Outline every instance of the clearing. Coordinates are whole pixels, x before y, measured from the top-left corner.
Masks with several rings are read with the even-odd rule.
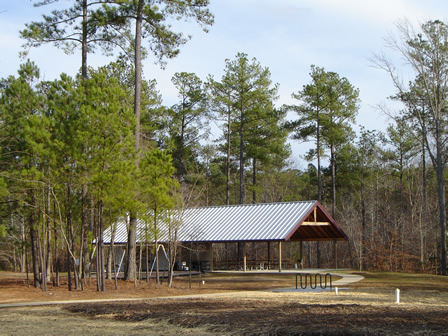
[[[23,275],[0,272],[0,304],[18,302],[105,299],[119,300],[124,298],[137,299],[133,301],[95,302],[33,307],[0,308],[1,335],[29,335],[31,328],[34,335],[62,334],[67,335],[177,335],[181,334],[200,335],[376,335],[380,334],[395,335],[448,335],[448,277],[414,274],[388,273],[363,273],[364,280],[351,284],[336,295],[334,291],[311,292],[273,292],[268,289],[295,287],[295,275],[286,273],[278,274],[211,274],[193,278],[191,290],[187,278],[177,279],[173,289],[168,289],[165,284],[158,286],[152,283],[140,282],[135,289],[132,282],[119,281],[119,291],[114,291],[113,282],[108,283],[108,290],[105,294],[96,292],[93,278],[87,290],[67,292],[67,288],[49,288],[47,293],[25,286]],[[401,304],[395,304],[395,288],[401,288]]]

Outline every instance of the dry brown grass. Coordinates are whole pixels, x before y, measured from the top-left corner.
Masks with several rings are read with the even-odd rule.
[[[28,335],[31,327],[35,335],[59,334],[74,335],[139,335],[143,334],[160,335],[176,335],[180,334],[203,335],[374,335],[382,334],[393,335],[443,335],[448,333],[448,280],[444,277],[391,273],[364,273],[366,279],[340,291],[338,296],[334,292],[306,293],[300,292],[276,293],[261,290],[267,287],[292,287],[295,279],[289,275],[216,275],[194,279],[193,289],[188,289],[188,279],[177,281],[177,288],[172,292],[168,291],[165,286],[134,290],[132,282],[128,294],[146,293],[144,301],[78,304],[67,306],[12,308],[0,310],[0,334],[15,335]],[[192,296],[166,299],[149,298],[149,290],[154,294],[158,293],[166,297],[169,293],[188,294]],[[401,303],[396,305],[394,291],[398,286],[401,290]],[[196,296],[196,295],[209,293],[205,296]],[[0,288],[1,298],[4,289]],[[206,286],[201,285],[203,279]]]

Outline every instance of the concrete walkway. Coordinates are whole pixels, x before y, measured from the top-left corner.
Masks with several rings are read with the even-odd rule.
[[[338,287],[345,286],[352,283],[360,281],[364,279],[364,277],[360,275],[351,274],[339,273],[330,273],[336,276],[341,276],[342,278],[338,280],[336,280],[333,284],[334,287]]]
[[[364,279],[364,277],[360,275],[341,273],[342,269],[287,269],[280,272],[277,270],[252,270],[244,272],[245,271],[215,271],[211,273],[215,273],[243,274],[279,274],[290,273],[294,274],[303,273],[309,273],[314,274],[319,273],[323,276],[328,273],[332,274],[331,275],[340,277],[342,278],[333,282],[333,287],[338,287],[345,286],[352,283],[360,281]]]
[[[309,273],[313,274],[320,273],[322,276],[328,273],[332,274],[331,275],[340,277],[342,278],[332,282],[332,288],[328,287],[326,288],[322,288],[318,285],[314,289],[309,286],[304,289],[300,287],[300,283],[297,289],[295,287],[291,288],[281,288],[272,290],[270,291],[277,292],[317,292],[330,291],[335,290],[336,286],[339,289],[345,289],[342,287],[362,280],[365,278],[363,276],[351,274],[332,272],[333,271],[323,272],[319,272],[315,271],[303,272],[299,273]]]
[[[290,273],[294,274],[305,273],[316,274],[318,273],[322,275],[322,280],[325,280],[324,277],[328,273],[334,276],[342,277],[332,283],[332,290],[328,287],[323,289],[318,285],[314,290],[309,286],[303,290],[299,285],[297,289],[295,287],[285,288],[281,288],[266,290],[264,291],[275,292],[319,292],[333,290],[337,286],[340,290],[344,286],[346,286],[352,283],[360,281],[364,279],[364,277],[360,275],[341,273],[342,269],[287,269],[280,272],[275,269],[270,270],[249,270],[245,272],[243,271],[214,271],[213,273],[245,274],[279,274]],[[314,282],[314,276],[313,279]]]
[[[205,294],[185,295],[165,297],[135,298],[126,298],[78,300],[54,301],[46,301],[26,302],[14,303],[0,304],[0,308],[8,308],[34,306],[59,305],[86,303],[95,303],[118,302],[151,300],[164,299],[193,299],[211,297],[235,295],[239,295],[245,292],[228,292],[226,293],[213,293]],[[347,285],[364,279],[363,276],[336,272],[339,270],[321,269],[302,269],[300,270],[283,270],[281,273],[277,270],[249,271],[216,271],[212,273],[244,274],[273,274],[290,273],[294,274],[301,273],[310,273],[314,274],[319,273],[323,275],[328,273],[342,278],[333,282],[333,288],[336,287],[347,286]],[[299,287],[299,289],[293,288],[281,288],[272,290],[263,290],[267,292],[316,292],[327,291],[331,289],[323,289],[319,288],[313,289],[309,288],[303,289]]]

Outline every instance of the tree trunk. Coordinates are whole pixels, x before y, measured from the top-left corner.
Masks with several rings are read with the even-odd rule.
[[[83,15],[82,24],[82,41],[81,45],[82,51],[82,66],[81,68],[82,78],[85,79],[87,78],[87,25],[87,19],[88,21],[87,12],[87,0],[82,0]]]
[[[54,234],[54,259],[56,275],[56,286],[58,287],[60,286],[60,282],[59,275],[60,265],[58,251],[58,236],[57,231],[56,222],[54,219],[53,222],[54,228],[53,226]],[[56,214],[56,202],[54,202],[53,205],[53,213]]]
[[[131,215],[129,220],[128,241],[127,247],[128,253],[126,261],[125,273],[126,271],[125,278],[127,280],[135,280],[137,274],[136,273],[136,233],[137,219],[135,215]]]
[[[70,210],[69,230],[70,230],[69,235],[69,240],[71,243],[71,250],[72,254],[70,255],[73,259],[73,272],[75,283],[75,289],[79,289],[79,280],[75,256],[75,235],[72,217],[71,200],[70,202],[70,207],[69,212]]]
[[[174,268],[176,261],[178,243],[177,238],[177,226],[170,221],[169,228],[168,252],[169,262],[168,286],[172,289],[174,273]]]
[[[142,278],[142,250],[143,244],[141,241],[139,244],[139,253],[138,270],[138,278],[141,282]]]
[[[145,256],[146,274],[146,282],[149,283],[149,243],[147,237],[145,240]]]
[[[178,160],[178,170],[177,175],[178,173],[178,178],[181,180],[185,172],[183,159],[184,155],[184,146],[185,126],[186,128],[185,121],[185,113],[183,109],[182,113],[183,113],[181,126],[180,139],[179,147]]]
[[[366,239],[366,228],[367,226],[366,211],[364,195],[364,161],[362,161],[361,170],[360,174],[361,174],[360,188],[361,204],[361,234],[360,251],[359,256],[360,254],[359,263],[359,269],[361,272],[364,268],[364,258],[366,254],[366,249],[365,245]]]
[[[226,205],[230,205],[230,174],[231,154],[231,111],[229,107],[228,111],[227,130],[227,143],[226,164]]]
[[[113,274],[115,267],[116,269],[115,262],[114,243],[115,239],[117,224],[111,220],[111,240],[108,252],[108,256],[107,279],[112,279],[112,272]]]
[[[257,180],[257,161],[255,157],[253,160],[253,196],[252,203],[255,204],[257,203],[257,194],[256,190]]]
[[[441,164],[437,168],[438,194],[439,212],[440,220],[439,225],[440,223],[440,275],[447,275],[446,262],[446,221],[445,198],[444,173],[443,164],[439,161]],[[437,153],[438,159],[442,160],[441,153]]]
[[[67,242],[66,240],[67,248],[66,246],[67,254],[67,261],[68,283],[68,290],[71,291],[72,289],[72,283],[71,266],[70,245],[70,238],[72,237],[71,232],[72,221],[71,206],[71,190],[70,183],[68,183],[67,188],[67,199],[66,228],[66,232]]]
[[[68,278],[68,290],[71,291],[72,291],[72,284],[71,267],[71,261],[69,247],[67,244],[66,251],[66,255],[67,253],[66,259],[66,263]]]
[[[155,251],[156,271],[156,283],[159,284],[160,284],[159,265],[159,254],[158,235],[157,231],[158,227],[157,214],[157,207],[155,207],[154,210],[154,233],[155,247]]]
[[[333,143],[330,147],[331,164],[332,184],[332,215],[333,219],[336,219],[336,175],[335,158],[334,147]]]
[[[243,109],[241,106],[240,121],[240,128],[239,132],[240,138],[239,159],[239,168],[240,172],[239,173],[240,191],[239,200],[239,204],[244,204],[245,195],[244,176],[244,140],[243,142],[244,134],[243,113]]]
[[[142,32],[143,10],[144,0],[139,0],[138,3],[136,23],[135,44],[135,57],[134,61],[135,69],[135,84],[134,107],[134,112],[136,121],[135,140],[135,147],[137,152],[140,148],[140,124],[141,102],[142,80],[142,74],[141,51]],[[138,166],[138,159],[137,164]]]
[[[135,44],[135,56],[134,60],[135,72],[135,83],[134,106],[134,113],[136,121],[135,138],[135,148],[137,153],[136,166],[138,167],[139,164],[138,155],[140,139],[140,123],[141,101],[142,72],[141,55],[142,26],[143,14],[143,8],[144,0],[139,0],[138,3],[136,23]],[[126,280],[136,280],[136,233],[137,219],[135,213],[131,212],[128,235],[128,255],[126,269]]]
[[[51,212],[50,191],[50,187],[49,185],[46,189],[46,195],[45,193],[46,201],[46,209],[44,215],[45,220],[45,224],[46,236],[45,235],[46,242],[45,247],[46,245],[45,257],[46,257],[45,261],[46,269],[46,282],[49,282],[51,279],[51,259],[52,261],[51,254],[51,221],[50,219],[52,215]]]
[[[317,121],[316,142],[316,147],[317,165],[317,169],[318,189],[318,194],[317,198],[319,203],[322,203],[322,192],[321,173],[321,165],[320,160],[321,162],[320,151],[320,146],[321,148],[320,139],[320,129],[319,116],[319,112],[317,112]]]
[[[360,254],[361,255],[359,268],[361,272],[365,269],[365,265],[364,259],[367,253],[365,244],[366,244],[367,239],[366,226],[366,216],[365,201],[362,197],[361,201],[361,205],[362,225],[361,235]]]
[[[34,287],[36,288],[40,288],[40,282],[39,265],[38,242],[38,233],[36,229],[36,226],[34,214],[34,209],[31,209],[31,211],[29,219],[30,231],[31,245],[32,259],[33,273]],[[34,195],[31,196],[32,200],[32,201],[34,205]]]
[[[29,276],[29,265],[28,260],[29,258],[27,248],[25,244],[24,248],[25,252],[25,260],[26,276],[26,281],[28,289],[30,287]]]
[[[422,180],[423,192],[422,190],[423,196],[423,203],[421,207],[422,209],[422,215],[419,216],[420,230],[420,243],[421,247],[420,260],[422,268],[423,273],[425,269],[424,246],[424,232],[423,223],[428,223],[429,219],[427,208],[428,210],[427,203],[427,189],[426,166],[426,148],[424,142],[424,136],[422,142]]]
[[[317,113],[317,129],[316,138],[317,162],[318,194],[318,202],[322,204],[322,191],[321,172],[321,167],[320,146],[321,148],[320,139],[320,129],[319,110]],[[320,243],[318,240],[316,243],[316,256],[317,268],[320,268]]]
[[[52,256],[51,245],[51,233],[50,218],[48,215],[47,220],[47,230],[46,245],[47,249],[46,254],[46,258],[47,278],[48,283],[51,279],[50,275],[52,275],[52,271],[50,274],[50,270],[52,270],[52,261],[51,254]],[[48,202],[48,212],[50,208],[50,202]],[[49,200],[49,196],[48,194],[48,198]]]
[[[82,248],[81,255],[82,269],[80,270],[83,280],[89,275],[90,271],[90,266],[89,243],[89,220],[88,215],[89,211],[88,202],[88,189],[87,185],[82,186],[81,204],[81,215],[82,237]]]
[[[45,212],[45,205],[43,205],[42,224],[41,237],[39,237],[38,242],[40,260],[41,278],[41,287],[42,291],[46,292],[47,288],[46,286],[47,284],[47,275],[46,252],[46,243],[47,239],[46,226],[47,226]]]
[[[106,291],[105,283],[104,262],[104,257],[103,230],[104,226],[103,209],[103,202],[99,200],[98,209],[98,249],[97,253],[99,269],[97,271],[97,280],[99,284],[99,291]]]
[[[23,273],[25,272],[26,266],[26,256],[25,241],[26,243],[25,230],[24,220],[23,216],[20,216],[20,223],[21,239],[20,243],[21,257],[21,268],[20,272]]]
[[[422,175],[423,195],[423,203],[425,216],[424,218],[426,221],[427,217],[427,186],[426,167],[426,151],[424,135],[423,134],[422,149]]]
[[[90,272],[90,268],[89,243],[88,239],[89,235],[88,206],[88,187],[86,184],[82,184],[81,204],[82,202],[81,209],[82,243],[82,249],[80,259],[81,266],[79,271],[82,279],[85,279]],[[87,41],[88,29],[87,25],[88,15],[87,9],[88,7],[87,0],[83,0],[82,5],[83,10],[82,27],[82,36],[81,47],[82,51],[81,55],[82,61],[81,71],[82,79],[85,80],[88,78],[87,59],[88,50],[87,49],[88,46]],[[83,90],[87,90],[86,86]]]

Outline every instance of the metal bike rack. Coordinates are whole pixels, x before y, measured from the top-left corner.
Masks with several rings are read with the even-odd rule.
[[[327,274],[323,275],[319,273],[314,274],[314,284],[313,281],[313,274],[309,273],[296,273],[296,289],[298,289],[298,277],[300,274],[300,286],[302,289],[306,289],[309,285],[311,289],[316,289],[319,284],[320,288],[325,289],[329,286],[330,290],[332,287],[332,275],[329,273],[325,273]],[[322,277],[324,277],[324,281],[322,281]],[[309,282],[308,284],[308,280],[309,278]]]

